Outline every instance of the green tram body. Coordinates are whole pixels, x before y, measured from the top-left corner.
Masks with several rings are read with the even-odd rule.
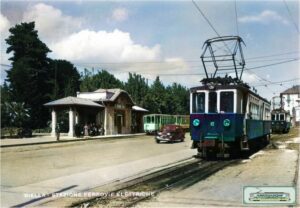
[[[182,128],[187,129],[189,129],[190,119],[189,115],[178,115],[158,114],[148,114],[150,115],[146,115],[143,117],[144,127],[144,132],[150,134],[154,133],[161,129],[164,125],[170,124],[174,124],[182,126]]]

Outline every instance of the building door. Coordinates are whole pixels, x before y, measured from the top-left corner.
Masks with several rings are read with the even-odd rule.
[[[120,134],[122,133],[122,124],[123,116],[119,114],[118,113],[116,121],[117,129],[117,133]]]

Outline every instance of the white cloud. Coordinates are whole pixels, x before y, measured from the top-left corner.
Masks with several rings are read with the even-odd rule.
[[[46,41],[53,42],[51,41],[56,41],[65,36],[81,28],[83,21],[82,19],[69,16],[62,14],[61,10],[57,9],[52,6],[42,3],[38,3],[33,6],[29,7],[23,16],[23,21],[27,22],[30,21],[35,21],[36,25],[36,29],[39,31],[39,35]]]
[[[239,18],[238,19],[239,22],[244,23],[258,23],[267,24],[271,23],[276,22],[284,24],[289,24],[289,23],[284,17],[280,16],[277,12],[269,10],[264,10],[259,14],[255,15],[243,16]]]
[[[103,31],[99,31],[83,30],[77,33],[75,33],[49,46],[54,51],[54,56],[76,62],[97,62],[95,63],[104,62],[122,62],[145,61],[150,61],[159,59],[161,51],[160,50],[160,46],[156,45],[152,47],[144,46],[136,43],[131,39],[130,34],[116,29],[111,32]]]
[[[10,26],[10,22],[9,21],[5,16],[0,13],[0,32],[2,36],[4,34],[2,33],[7,33]]]
[[[256,76],[255,75],[255,74],[248,73],[246,70],[243,74],[242,79],[243,81],[249,84],[251,84],[258,81],[258,77]]]
[[[112,19],[116,21],[120,22],[124,21],[128,19],[128,10],[124,8],[116,8],[118,9],[114,9],[112,13]]]

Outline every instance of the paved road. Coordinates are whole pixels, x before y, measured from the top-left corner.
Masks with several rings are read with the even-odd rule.
[[[143,136],[133,138],[109,140],[110,141],[90,141],[74,143],[40,145],[27,147],[18,147],[1,149],[1,207],[24,204],[29,201],[35,201],[24,197],[24,194],[37,193],[43,192],[48,193],[64,190],[73,190],[77,191],[84,190],[100,185],[109,181],[129,176],[133,174],[171,163],[175,161],[190,157],[195,154],[195,150],[190,149],[190,141],[188,137],[185,142],[172,144],[156,144],[151,136]]]

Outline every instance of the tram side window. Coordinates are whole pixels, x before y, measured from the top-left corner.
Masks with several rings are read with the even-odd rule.
[[[259,106],[257,104],[251,103],[250,102],[250,107],[251,119],[253,119],[258,120],[259,118]]]
[[[152,116],[151,119],[151,123],[154,123],[154,116]]]
[[[265,118],[263,119],[268,120],[270,119],[270,109],[269,108],[265,108]],[[272,120],[273,120],[273,119],[272,118]]]
[[[151,117],[147,116],[149,117],[146,117],[146,123],[151,123]]]
[[[208,112],[211,113],[216,113],[217,111],[217,93],[215,92],[209,92],[209,103]]]
[[[193,113],[204,113],[205,111],[205,93],[203,92],[201,93],[194,93],[193,96],[193,110],[192,108]]]
[[[233,112],[234,106],[233,108],[234,102],[234,96],[233,92],[221,92],[220,95],[220,111],[227,112]]]

